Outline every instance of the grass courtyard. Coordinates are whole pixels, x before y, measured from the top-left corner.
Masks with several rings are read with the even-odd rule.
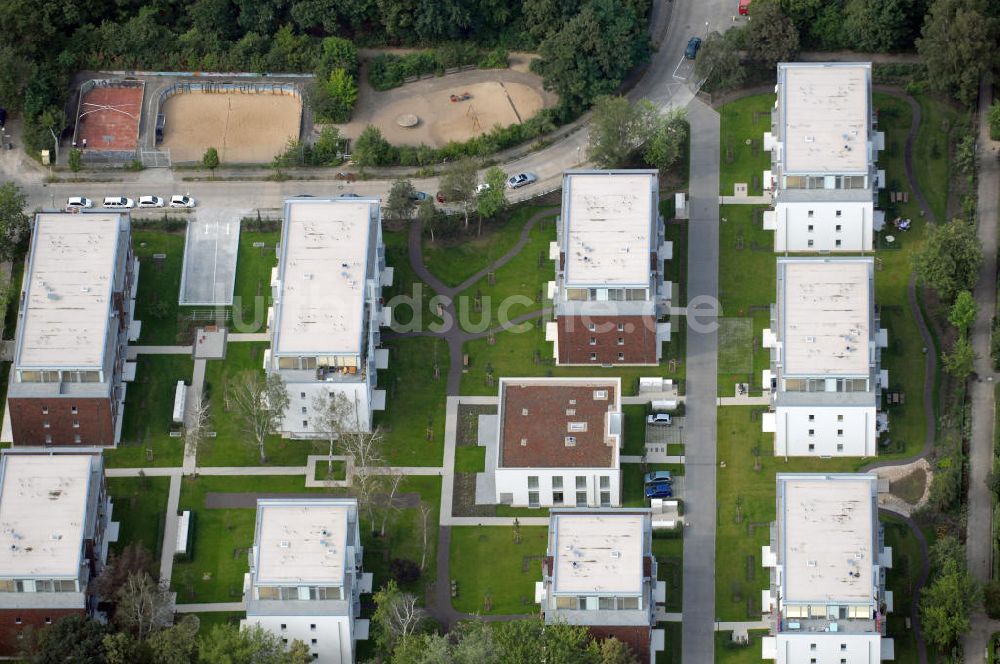
[[[112,551],[118,552],[130,543],[139,542],[150,552],[155,560],[159,559],[161,549],[170,479],[166,477],[131,477],[127,478],[107,478],[107,489],[113,503],[113,520],[120,523],[119,540],[111,546]]]
[[[250,333],[264,331],[266,326],[267,310],[272,301],[271,286],[271,271],[277,264],[276,246],[280,241],[280,233],[276,231],[270,232],[250,232],[243,230],[240,235],[232,312],[232,327],[233,331]],[[265,246],[253,246],[261,243]]]
[[[173,233],[148,230],[134,230],[132,238],[134,255],[140,260],[140,265],[134,318],[143,322],[139,343],[147,345],[172,345],[178,342],[180,310],[178,302],[185,239],[183,232]],[[165,256],[160,259],[153,256]]]
[[[538,612],[534,602],[534,583],[541,580],[541,564],[546,552],[547,528],[543,526],[520,526],[520,542],[515,541],[514,527],[482,526],[465,526],[451,528],[450,576],[458,585],[458,594],[452,601],[454,608],[460,611],[485,615],[506,614],[525,614]]]

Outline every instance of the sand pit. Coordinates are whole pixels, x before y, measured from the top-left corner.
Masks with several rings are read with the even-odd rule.
[[[344,128],[346,135],[356,137],[366,125],[371,124],[379,127],[386,139],[395,144],[440,147],[452,141],[461,142],[490,131],[496,125],[506,126],[526,121],[540,110],[555,103],[555,97],[541,89],[540,79],[533,75],[516,72],[475,71],[411,83],[386,92],[366,91],[351,123]],[[416,115],[419,121],[414,127],[401,126],[399,119],[408,114]],[[467,92],[470,99],[452,102],[452,95],[464,97]],[[494,80],[481,80],[488,76]]]
[[[265,163],[283,151],[290,139],[299,139],[302,108],[301,99],[295,96],[264,93],[251,94],[190,92],[173,95],[164,102],[160,111],[166,118],[162,147],[169,148],[173,162],[200,161],[207,147],[216,147],[223,163]]]

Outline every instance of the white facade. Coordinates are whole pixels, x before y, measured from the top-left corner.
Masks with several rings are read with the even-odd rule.
[[[888,372],[880,368],[881,349],[887,345],[887,332],[879,327],[879,320],[874,305],[874,261],[867,257],[839,257],[835,258],[780,258],[777,262],[777,302],[772,309],[771,328],[763,331],[763,345],[771,351],[771,367],[763,375],[763,388],[771,393],[772,408],[762,419],[763,432],[774,433],[774,453],[778,456],[854,457],[877,455],[877,437],[881,429],[879,409],[882,389],[887,386]]]
[[[258,499],[254,546],[251,551],[251,566],[243,584],[247,615],[242,625],[258,625],[281,637],[286,646],[297,640],[306,644],[315,661],[327,664],[350,664],[354,663],[355,641],[367,638],[368,621],[360,619],[360,594],[371,592],[372,575],[362,572],[363,550],[360,543],[357,501],[352,498],[317,498],[313,499]]]
[[[774,251],[779,253],[790,252],[843,252],[872,251],[875,213],[873,200],[839,202],[822,201],[810,202],[778,202],[773,212],[766,212],[775,233]]]
[[[347,616],[327,616],[321,615],[299,616],[282,616],[252,615],[248,613],[247,617],[241,624],[247,626],[258,625],[262,628],[281,637],[287,646],[297,640],[306,644],[315,656],[315,661],[327,664],[354,664],[354,620]]]
[[[775,252],[855,252],[872,250],[874,232],[881,229],[883,215],[874,209],[879,189],[884,187],[884,175],[876,168],[877,154],[884,146],[884,133],[877,132],[871,97],[871,63],[779,63],[777,70],[776,100],[770,131],[764,134],[763,147],[771,153],[771,167],[763,173],[764,190],[773,191],[775,210],[765,213],[764,228],[775,231]]]
[[[816,662],[816,664],[875,664],[883,660],[882,649],[883,639],[877,634],[797,634],[781,633],[775,636],[765,637],[762,642],[762,659],[773,659],[778,664],[797,664],[807,662]]]
[[[498,467],[495,474],[497,503],[518,506],[560,507],[564,506],[593,507],[619,507],[621,503],[620,468],[563,468],[559,469],[539,468],[506,468]]]
[[[777,407],[774,414],[775,426],[775,443],[774,452],[776,456],[862,457],[875,456],[877,452],[876,408],[873,404],[869,407],[861,406],[840,407],[834,406],[811,406]]]
[[[378,199],[353,198],[337,199],[300,198],[286,200],[278,268],[271,274],[274,305],[267,316],[272,345],[263,358],[265,371],[279,373],[286,383],[289,400],[280,431],[283,436],[295,438],[321,438],[327,436],[315,407],[315,397],[342,395],[351,406],[343,425],[348,430],[370,432],[373,412],[385,408],[385,391],[377,389],[377,370],[387,368],[388,352],[379,348],[381,327],[389,324],[390,310],[381,304],[381,286],[391,285],[392,269],[386,267]]]

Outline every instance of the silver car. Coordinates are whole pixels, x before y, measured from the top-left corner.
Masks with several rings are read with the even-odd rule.
[[[508,178],[507,183],[509,188],[514,189],[529,185],[537,181],[537,177],[531,173],[521,173]]]

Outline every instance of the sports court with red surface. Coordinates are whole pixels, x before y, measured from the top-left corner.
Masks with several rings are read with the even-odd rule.
[[[133,150],[137,147],[139,123],[141,115],[144,89],[142,85],[123,87],[98,85],[85,93],[80,101],[75,136],[78,147],[101,150]]]

